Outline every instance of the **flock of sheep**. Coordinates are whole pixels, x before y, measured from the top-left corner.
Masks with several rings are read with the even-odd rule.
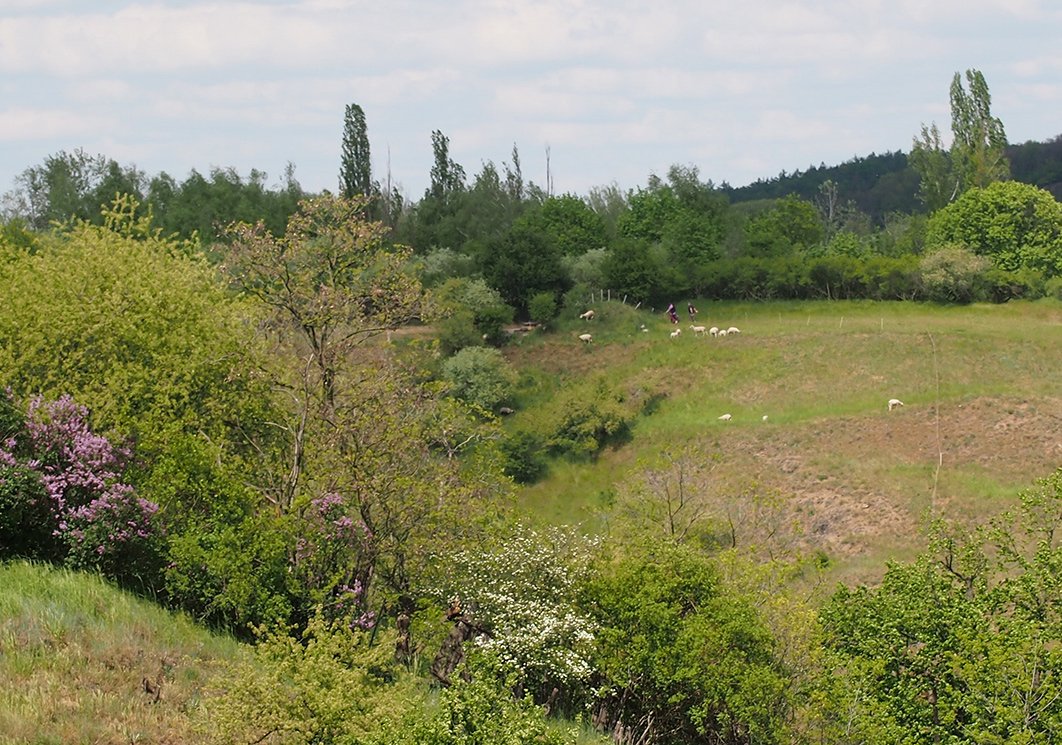
[[[741,333],[739,328],[732,326],[724,329],[714,326],[708,328],[704,326],[691,324],[689,328],[698,336],[708,335],[714,337],[724,337]],[[903,402],[896,398],[890,398],[887,403],[888,411],[904,406]],[[595,311],[591,309],[579,315],[580,319],[591,321],[595,316]],[[586,344],[592,343],[593,338],[591,333],[583,333],[577,337]],[[720,421],[727,422],[732,421],[732,414],[726,413],[716,418]],[[675,339],[681,335],[681,329],[676,329],[670,332],[670,338]],[[642,323],[640,330],[647,333],[649,329]],[[762,421],[767,422],[768,415],[762,415]]]

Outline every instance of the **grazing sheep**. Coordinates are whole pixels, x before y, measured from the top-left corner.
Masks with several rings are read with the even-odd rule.
[[[696,335],[704,335],[708,329],[705,326],[691,325],[690,327]]]
[[[720,331],[719,327],[714,326],[709,329],[708,333],[713,337],[717,337],[719,335]]]
[[[719,337],[723,337],[727,336],[728,332],[726,329],[720,329],[717,334]]]
[[[768,414],[767,416],[766,414],[762,416],[762,420],[763,422],[767,422],[768,420]]]
[[[732,415],[730,413],[726,413],[716,418],[719,420],[724,422],[728,422],[732,419]]]
[[[579,315],[579,318],[585,320],[589,321],[593,319],[595,315],[595,310],[591,309]]]
[[[891,411],[895,408],[904,406],[904,404],[901,400],[894,398],[888,400],[888,410]]]
[[[736,327],[730,327],[726,330],[727,335],[740,334],[740,330]]]
[[[588,333],[582,334],[577,337],[586,344],[590,344],[592,341],[592,335]]]
[[[681,329],[675,329],[674,331],[670,333],[670,338],[674,339],[678,337],[681,333]]]

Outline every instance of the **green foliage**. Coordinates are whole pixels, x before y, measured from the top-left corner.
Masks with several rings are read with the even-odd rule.
[[[1062,548],[1057,537],[1062,515],[1062,469],[1021,494],[1021,512],[1015,522],[1004,520],[992,530],[958,534],[938,524],[929,551],[912,564],[890,564],[879,587],[840,588],[821,611],[826,645],[843,680],[837,716],[847,728],[874,743],[1051,743],[1062,734],[1062,717],[1054,703],[1061,694],[1062,651],[1056,645],[1062,631]]]
[[[566,256],[578,256],[607,245],[606,227],[603,219],[582,199],[571,194],[558,197],[549,197],[541,205],[526,212],[518,219],[518,223],[542,234]]]
[[[575,287],[583,287],[588,289],[584,292],[585,296],[590,289],[597,289],[605,286],[605,266],[610,252],[604,248],[596,248],[579,255],[564,256],[562,262],[569,279]]]
[[[528,484],[533,483],[542,477],[548,468],[543,452],[543,443],[541,438],[530,431],[521,430],[512,433],[502,440],[499,446],[504,459],[503,469],[506,475],[512,478],[517,484]]]
[[[449,385],[449,394],[491,413],[512,397],[516,379],[516,373],[498,350],[480,346],[470,346],[462,349],[443,363],[442,374],[443,380]]]
[[[627,295],[639,301],[645,301],[657,296],[663,289],[663,268],[650,253],[645,242],[626,238],[612,245],[603,267],[606,284],[620,295]]]
[[[990,259],[998,267],[1010,271],[1025,268],[1041,271],[1048,277],[1062,275],[1062,207],[1048,191],[1017,182],[1007,181],[968,190],[957,200],[932,216],[929,222],[926,240],[929,247],[957,243],[968,247],[975,253]]]
[[[364,111],[359,104],[348,104],[345,109],[341,156],[340,181],[340,195],[348,199],[358,195],[372,196],[376,190],[372,180],[371,163],[371,154]]]
[[[90,155],[80,149],[71,152],[62,151],[46,157],[43,164],[26,169],[16,179],[17,188],[11,197],[15,204],[14,212],[36,230],[44,230],[55,224],[81,220],[101,224],[101,211],[119,195],[129,195],[142,202],[146,178],[134,167],[122,167],[117,162],[102,155]]]
[[[474,258],[449,248],[438,248],[431,251],[422,259],[421,282],[425,287],[433,288],[452,278],[467,278],[474,274],[476,270]]]
[[[991,100],[987,85],[981,72],[976,70],[966,70],[968,89],[964,88],[960,74],[955,72],[950,88],[952,143],[949,150],[945,150],[937,124],[922,125],[920,137],[915,139],[909,159],[912,168],[920,177],[919,198],[931,214],[941,209],[972,188],[982,188],[1010,177],[1010,169],[1006,154],[1006,138],[1002,122],[991,115],[990,104]]]
[[[549,725],[542,709],[535,704],[530,697],[516,698],[513,693],[518,677],[487,652],[473,652],[468,657],[453,685],[443,690],[434,711],[424,707],[421,712],[410,715],[400,724],[390,726],[384,735],[372,741],[376,745],[573,745],[578,741],[575,730],[563,730]]]
[[[165,586],[168,599],[202,623],[228,629],[241,638],[248,638],[252,629],[262,624],[273,625],[286,622],[305,611],[295,608],[297,591],[290,573],[289,551],[294,539],[293,532],[284,522],[267,512],[245,516],[228,524],[220,520],[203,523],[171,534],[167,552],[169,563],[165,571]]]
[[[547,429],[546,446],[550,452],[578,458],[593,458],[606,446],[622,442],[630,435],[631,417],[624,406],[622,398],[602,380],[592,386],[586,386],[562,396],[553,406],[553,418]]]
[[[516,223],[503,239],[481,258],[485,278],[518,313],[526,316],[531,297],[540,292],[548,291],[559,293],[566,289],[567,279],[562,267],[560,250],[547,236],[525,224]]]
[[[42,237],[40,252],[0,266],[0,294],[7,299],[0,311],[0,384],[10,385],[17,397],[39,392],[49,399],[68,393],[92,412],[94,427],[106,434],[136,438],[143,457],[166,450],[164,435],[175,426],[226,441],[231,433],[226,425],[260,406],[262,390],[249,379],[256,353],[249,343],[247,307],[229,297],[210,266],[191,257],[188,245],[161,237],[145,219],[135,218],[136,203],[122,199],[107,213],[104,227],[79,222],[64,232]]]
[[[32,558],[55,559],[59,557],[59,547],[52,532],[58,527],[39,473],[23,465],[0,463],[0,559],[19,558]]]
[[[528,305],[528,312],[531,320],[540,324],[548,327],[556,317],[559,310],[555,293],[551,291],[535,293],[530,299]]]
[[[926,297],[937,302],[968,303],[984,299],[985,274],[990,265],[989,261],[958,245],[946,245],[934,249],[921,258],[920,265],[922,286]]]
[[[817,245],[824,237],[824,229],[818,212],[812,203],[791,195],[783,199],[764,213],[750,220],[745,229],[745,235],[748,248],[748,255],[762,257],[778,256],[790,253],[805,251]]]
[[[5,253],[10,252],[13,257],[23,253],[34,253],[37,249],[37,237],[24,218],[15,218],[0,221],[0,261],[4,260]]]
[[[471,311],[462,308],[451,312],[437,324],[441,352],[445,355],[452,355],[466,348],[478,346],[490,341],[490,335],[480,332],[475,323],[475,316]]]
[[[390,659],[393,646],[385,635],[374,647],[367,632],[354,631],[324,619],[319,613],[296,636],[280,630],[265,631],[255,647],[255,659],[233,663],[214,682],[214,699],[207,714],[213,743],[234,743],[270,741],[298,745],[316,743],[356,745],[369,741],[389,720],[398,716],[412,685],[398,676]]]
[[[282,184],[271,188],[267,185],[267,173],[254,168],[244,177],[235,168],[212,168],[206,176],[194,169],[179,183],[164,171],[151,180],[146,199],[158,225],[165,233],[200,242],[210,258],[217,263],[224,260],[224,247],[218,244],[227,240],[226,229],[234,222],[263,222],[267,230],[276,235],[283,234],[289,217],[296,212],[299,202],[308,196],[296,179],[294,166],[289,163],[284,171]]]
[[[1002,121],[991,114],[991,97],[984,76],[979,70],[970,69],[965,72],[967,87],[963,87],[959,73],[955,73],[950,90],[953,140],[951,154],[956,176],[960,184],[960,193],[972,188],[982,188],[1010,177],[1010,168],[1005,152],[1007,141]]]
[[[446,281],[435,291],[434,296],[445,318],[440,325],[440,338],[444,353],[451,354],[465,347],[478,345],[485,341],[498,346],[505,341],[504,326],[513,320],[513,309],[505,303],[500,294],[481,279],[452,278]]]
[[[752,604],[725,586],[710,561],[679,547],[662,545],[651,551],[633,552],[601,570],[600,575],[588,585],[586,601],[600,627],[596,664],[601,677],[599,706],[610,726],[619,732],[647,732],[652,739],[666,736],[668,742],[767,743],[782,742],[789,705],[785,695],[785,673],[775,659],[771,636]]]
[[[960,189],[959,180],[954,171],[954,164],[950,153],[944,147],[939,129],[935,123],[931,125],[922,125],[920,138],[915,138],[909,158],[910,165],[920,176],[918,197],[930,214],[943,207],[955,198]]]

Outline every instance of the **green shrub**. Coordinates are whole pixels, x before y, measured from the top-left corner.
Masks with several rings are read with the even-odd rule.
[[[991,266],[991,260],[975,254],[966,247],[955,245],[948,245],[936,249],[924,256],[920,263],[921,281],[925,295],[930,300],[947,303],[969,303],[986,299],[985,288],[985,274]]]
[[[597,692],[610,726],[621,732],[636,727],[646,730],[645,742],[692,743],[782,743],[790,707],[784,673],[774,653],[775,642],[760,612],[751,601],[727,587],[713,563],[697,553],[677,546],[659,545],[603,565],[598,576],[587,585],[585,600],[599,625],[596,665],[600,682]]]
[[[470,346],[460,350],[443,364],[442,376],[448,385],[451,395],[488,411],[493,411],[512,396],[517,374],[497,349],[479,346]]]
[[[622,403],[622,398],[602,382],[592,389],[584,389],[565,396],[555,405],[555,421],[550,427],[546,442],[547,447],[553,454],[563,454],[579,458],[593,458],[607,445],[620,443],[629,437],[631,420],[629,415]]]
[[[209,712],[212,741],[222,743],[271,741],[300,745],[329,742],[335,745],[358,745],[369,741],[393,718],[398,718],[410,694],[411,685],[398,677],[392,662],[393,640],[385,636],[372,645],[369,634],[327,622],[318,614],[297,637],[281,630],[265,633],[255,649],[255,659],[231,664],[213,683],[215,698]]]
[[[432,711],[427,707],[409,716],[401,723],[389,725],[387,733],[373,742],[379,745],[573,745],[577,740],[575,729],[559,730],[548,723],[544,711],[528,697],[518,698],[512,694],[517,682],[515,674],[500,664],[495,657],[482,651],[472,649],[453,685],[441,691],[439,705]]]
[[[1045,296],[1053,298],[1062,302],[1062,275],[1048,280],[1045,285]]]
[[[466,309],[459,309],[438,323],[440,348],[444,355],[452,355],[465,348],[484,344],[484,334],[476,327],[475,318],[472,312]]]
[[[533,483],[541,478],[547,472],[547,465],[543,453],[543,442],[539,437],[529,431],[518,431],[501,441],[499,447],[505,459],[503,469],[506,475],[512,478],[516,483],[527,484]]]
[[[530,299],[528,306],[530,319],[546,327],[557,317],[558,307],[555,293],[546,291],[534,294]]]
[[[480,279],[453,278],[443,283],[436,292],[436,296],[445,315],[462,315],[461,327],[467,326],[467,314],[471,315],[472,324],[478,332],[477,339],[483,339],[493,345],[501,345],[505,340],[504,326],[512,321],[514,312],[512,308],[506,304],[499,293]],[[463,331],[466,339],[468,331]]]
[[[41,481],[40,474],[24,466],[0,464],[0,559],[21,558],[55,559],[59,556],[60,550],[53,532],[57,525],[49,503],[48,495]]]

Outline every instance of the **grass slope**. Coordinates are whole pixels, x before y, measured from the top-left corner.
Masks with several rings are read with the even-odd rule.
[[[918,547],[920,526],[928,513],[975,518],[1010,507],[1017,492],[1062,463],[1062,304],[1046,302],[944,307],[911,303],[829,302],[738,304],[699,303],[698,325],[739,326],[742,334],[725,338],[696,337],[684,319],[680,338],[670,339],[671,326],[661,314],[640,313],[618,303],[598,303],[595,321],[562,320],[555,333],[528,336],[506,352],[522,374],[518,412],[507,420],[507,428],[545,431],[551,403],[560,393],[607,385],[635,410],[652,411],[637,417],[632,440],[590,462],[554,462],[546,479],[521,491],[523,507],[544,522],[580,523],[592,530],[605,529],[632,500],[652,500],[678,484],[703,507],[706,520],[737,521],[750,542],[769,532],[801,547],[822,550],[838,562],[838,579],[861,579],[886,558],[905,556]],[[889,413],[885,402],[895,396],[907,406]],[[575,337],[590,328],[595,343],[585,346]],[[728,424],[716,419],[726,412],[734,417]]]
[[[195,733],[194,716],[202,687],[219,664],[240,654],[237,642],[196,627],[190,620],[120,591],[94,576],[23,562],[0,564],[0,743],[194,743],[203,739]]]

